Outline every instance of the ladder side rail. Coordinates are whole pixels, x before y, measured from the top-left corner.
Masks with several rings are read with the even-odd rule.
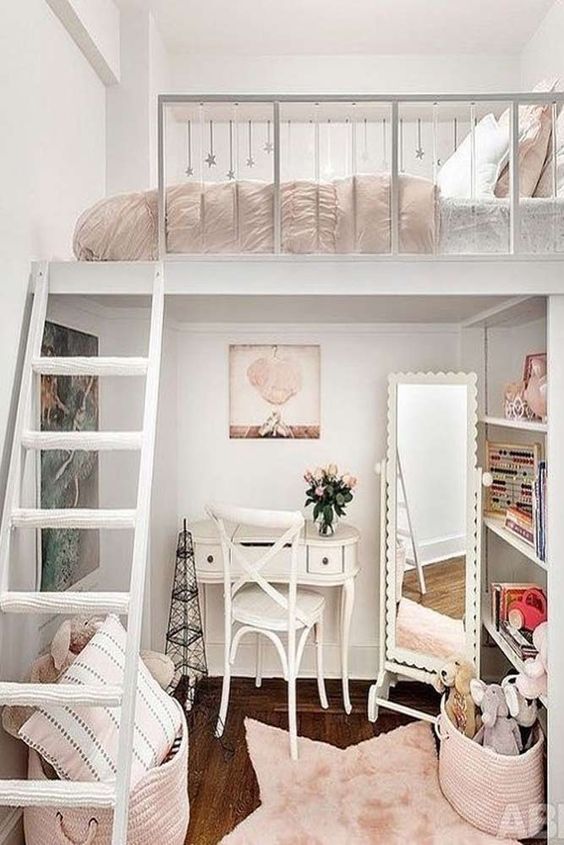
[[[138,668],[143,612],[143,602],[148,553],[148,543],[159,386],[164,308],[164,276],[162,263],[157,263],[155,268],[145,400],[143,427],[143,442],[141,453],[138,486],[137,511],[130,585],[130,604],[124,666],[123,695],[118,745],[116,799],[112,837],[112,845],[126,845],[133,742]]]
[[[418,576],[420,586],[420,590],[423,595],[426,593],[426,586],[424,574],[419,551],[418,540],[413,524],[409,504],[400,456],[398,449],[397,456],[397,465],[400,484],[405,505],[405,510],[413,553],[415,566]]]
[[[34,273],[34,298],[22,373],[12,444],[2,517],[0,528],[0,594],[8,590],[10,568],[9,564],[10,552],[11,513],[17,506],[21,492],[21,480],[23,460],[22,435],[29,422],[32,406],[32,392],[35,379],[32,369],[32,359],[40,357],[47,309],[48,291],[48,266],[45,261],[35,266]]]

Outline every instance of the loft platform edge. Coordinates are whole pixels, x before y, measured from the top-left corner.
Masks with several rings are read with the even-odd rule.
[[[562,258],[550,256],[441,257],[335,256],[199,256],[167,258],[163,263],[166,295],[280,296],[297,297],[306,295],[343,296],[417,295],[452,296],[484,295],[531,296],[564,294],[563,266]],[[150,295],[157,262],[54,262],[49,265],[50,293],[66,295]]]

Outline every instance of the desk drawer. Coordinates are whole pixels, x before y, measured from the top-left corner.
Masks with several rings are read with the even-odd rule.
[[[307,570],[308,574],[321,575],[336,575],[340,574],[344,571],[343,550],[342,546],[336,546],[324,548],[321,546],[309,546],[307,550]]]
[[[198,572],[223,572],[223,564],[222,549],[220,544],[196,544],[194,549],[196,568]]]
[[[259,571],[265,576],[276,574],[281,574],[289,576],[291,564],[291,547],[284,547]],[[261,545],[253,543],[252,545],[242,544],[242,552],[249,563],[253,563],[261,559],[268,551],[270,544]],[[240,571],[241,567],[237,560],[234,560],[234,571]]]

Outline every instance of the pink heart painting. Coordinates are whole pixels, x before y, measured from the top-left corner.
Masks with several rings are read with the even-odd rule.
[[[444,797],[439,786],[437,753],[431,727],[422,721],[414,723],[342,750],[328,744],[303,738],[299,740],[300,759],[294,762],[289,758],[287,732],[247,719],[246,723],[247,743],[260,787],[261,806],[221,841],[225,845],[346,845],[473,845],[492,845],[501,841],[476,829],[459,817]],[[508,845],[518,845],[512,840],[503,840]]]

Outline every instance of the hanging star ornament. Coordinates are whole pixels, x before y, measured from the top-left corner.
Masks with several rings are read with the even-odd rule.
[[[227,174],[227,178],[230,180],[234,180],[235,178],[235,173],[233,169],[230,169]]]
[[[416,157],[417,159],[422,160],[424,157],[424,150],[420,147],[418,147],[416,151]]]
[[[185,175],[188,177],[194,176],[193,175],[194,171],[192,166],[188,166],[185,171]]]
[[[247,167],[251,168],[255,166],[255,161],[253,157],[251,156],[249,156],[246,161]]]
[[[274,146],[274,144],[270,141],[266,141],[263,148],[265,152],[269,154],[273,152]]]
[[[214,153],[210,152],[207,156],[205,160],[209,168],[216,165],[216,157]]]

